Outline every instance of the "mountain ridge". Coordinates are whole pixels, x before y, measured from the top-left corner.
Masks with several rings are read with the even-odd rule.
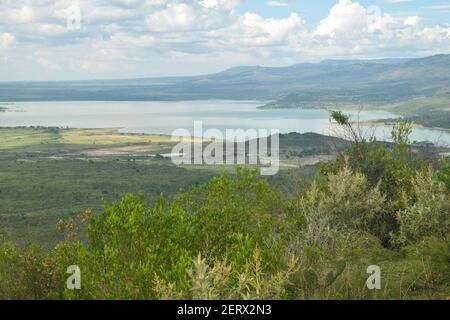
[[[59,82],[26,82],[0,83],[0,101],[62,101],[67,100],[80,101],[84,100],[101,101],[164,101],[215,99],[276,101],[276,105],[270,104],[266,107],[318,107],[331,104],[384,104],[424,97],[432,97],[438,95],[450,96],[450,54],[414,59],[337,60],[325,60],[317,64],[303,63],[283,67],[239,66],[216,73],[207,75],[180,77],[79,81]]]

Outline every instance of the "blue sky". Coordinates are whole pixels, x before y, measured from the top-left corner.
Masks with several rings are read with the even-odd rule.
[[[410,57],[420,57],[450,52],[450,2],[441,0],[266,0],[0,0],[0,81],[31,80],[61,80],[168,76],[202,74],[216,72],[238,65],[255,65],[280,66],[303,62],[318,62],[324,59],[359,59]]]
[[[450,2],[441,0],[413,0],[409,1],[393,0],[362,0],[358,2],[367,7],[374,5],[379,6],[382,11],[400,15],[420,15],[423,19],[424,23],[428,25],[439,24],[446,24],[450,23]],[[297,12],[303,15],[308,26],[313,26],[326,16],[329,10],[336,2],[336,0],[305,0],[277,1],[275,2],[286,3],[286,6],[268,6],[267,3],[271,1],[251,0],[247,0],[238,10],[242,12],[250,11],[257,12],[266,17],[283,17],[287,15],[291,12]]]

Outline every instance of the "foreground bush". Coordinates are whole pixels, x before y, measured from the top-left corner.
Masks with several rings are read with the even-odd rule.
[[[408,199],[412,204],[398,213],[398,219],[400,227],[398,238],[400,242],[407,243],[414,243],[430,235],[434,235],[439,238],[445,240],[448,235],[450,228],[450,198],[445,185],[441,182],[434,179],[434,175],[431,169],[419,172],[412,178],[413,191],[413,199]]]
[[[335,175],[331,175],[322,183],[325,187],[313,184],[307,192],[285,199],[250,171],[240,170],[235,177],[222,176],[169,200],[162,198],[150,206],[139,197],[130,195],[112,206],[106,206],[100,215],[94,216],[88,211],[77,218],[58,224],[66,233],[66,240],[58,244],[52,252],[45,252],[36,248],[21,250],[6,242],[0,249],[0,297],[4,299],[267,299],[290,299],[447,298],[449,278],[448,193],[442,183],[433,180],[431,171],[419,172],[411,179],[417,196],[406,201],[410,203],[407,209],[398,213],[400,229],[396,235],[403,245],[394,250],[385,248],[377,236],[377,218],[383,214],[385,198],[377,187],[371,187],[364,176],[345,167]],[[366,267],[373,264],[380,265],[383,271],[384,291],[370,291],[365,288]],[[82,276],[82,289],[73,291],[66,288],[66,268],[70,265],[79,265]],[[77,225],[84,222],[88,223],[87,240],[82,243],[77,234]]]

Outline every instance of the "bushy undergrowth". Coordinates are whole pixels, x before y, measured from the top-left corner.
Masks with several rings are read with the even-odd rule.
[[[161,197],[153,204],[146,203],[142,197],[128,195],[116,204],[106,205],[98,216],[88,210],[76,218],[58,223],[67,237],[50,252],[34,247],[21,249],[5,241],[0,248],[0,299],[416,299],[445,299],[450,293],[450,239],[449,234],[450,194],[448,186],[448,160],[441,160],[434,168],[414,156],[405,137],[408,131],[405,127],[397,133],[395,148],[389,148],[375,141],[360,140],[334,163],[325,167],[305,191],[287,195],[272,187],[252,170],[238,169],[236,176],[222,175],[169,199]],[[66,268],[71,265],[79,265],[81,272],[81,290],[66,289]],[[382,290],[368,290],[366,286],[369,265],[379,265],[382,273]],[[79,227],[82,223],[87,225],[87,232],[80,240]]]

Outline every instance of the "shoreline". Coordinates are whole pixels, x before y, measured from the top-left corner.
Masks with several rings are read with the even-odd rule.
[[[370,106],[362,107],[356,104],[335,106],[327,105],[320,107],[298,107],[264,108],[264,104],[268,100],[226,100],[208,99],[210,100],[201,100],[211,103],[214,101],[218,101],[226,103],[250,103],[253,105],[250,109],[262,112],[270,110],[322,110],[325,112],[332,110],[353,111],[353,112],[374,113],[373,117],[379,119],[358,121],[357,116],[353,114],[353,123],[358,123],[362,126],[375,126],[383,129],[390,128],[397,121],[406,117],[405,113],[398,110],[394,110],[386,106]],[[162,132],[165,130],[159,130],[159,133],[152,132],[152,126],[134,132],[126,126],[113,126],[103,127],[100,121],[99,126],[95,124],[88,128],[79,127],[53,126],[41,126],[37,125],[29,126],[18,126],[8,127],[8,121],[5,121],[6,126],[1,128],[33,128],[74,129],[113,129],[117,131],[117,134],[139,136],[139,135],[154,136],[156,135],[168,137],[172,137],[171,132]],[[426,130],[430,130],[430,135],[435,135],[441,133],[446,135],[450,132],[449,128],[430,126],[423,125],[413,121],[413,129]],[[324,135],[323,129],[321,132],[311,130],[300,130],[298,126],[297,128],[288,125],[282,133],[296,132],[299,133],[313,132]],[[15,106],[15,103],[4,102],[0,102],[0,112],[8,106]],[[90,101],[64,101],[76,104]],[[239,128],[239,124],[234,126],[233,123],[229,123],[230,128]],[[416,140],[423,141],[428,140],[425,136]],[[198,100],[190,100],[187,102],[194,102]],[[107,103],[109,101],[94,101]],[[276,120],[276,114],[271,118]],[[147,101],[155,103],[159,101]],[[170,104],[173,101],[165,101]],[[300,115],[297,119],[303,119]],[[112,102],[120,103],[120,101],[114,101]],[[146,101],[139,101],[142,103],[148,102]],[[256,122],[254,126],[259,126]],[[118,125],[120,122],[116,122]],[[381,114],[376,114],[378,112]]]
[[[450,128],[434,126],[427,126],[407,118],[414,117],[418,117],[422,116],[419,112],[419,110],[423,112],[421,109],[408,112],[396,109],[391,105],[367,105],[365,106],[349,104],[351,105],[341,105],[333,107],[327,105],[319,107],[305,106],[291,107],[287,106],[273,107],[269,107],[270,103],[257,108],[261,110],[325,110],[332,111],[330,110],[347,111],[381,111],[388,112],[399,117],[398,120],[402,119],[412,121],[412,129],[425,129],[448,132],[450,133]],[[391,126],[395,123],[395,119],[386,118],[386,119],[371,120],[356,122],[358,121],[352,121],[352,123],[358,123],[364,125],[370,125],[375,124],[386,127]],[[450,109],[442,109],[441,108],[429,110],[436,112],[450,112]]]

